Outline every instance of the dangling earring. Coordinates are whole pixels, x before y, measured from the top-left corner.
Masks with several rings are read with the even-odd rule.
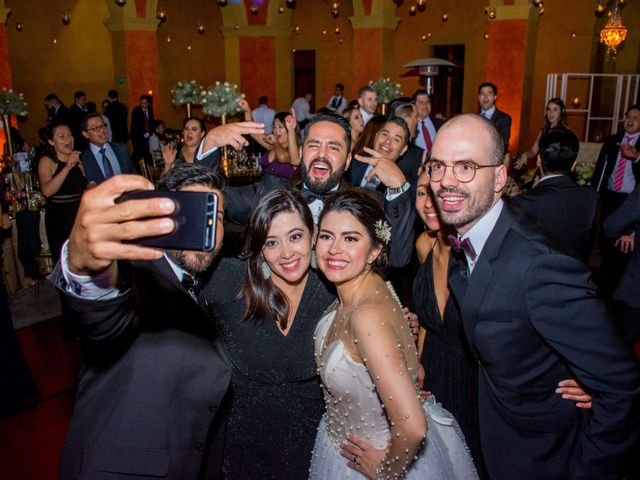
[[[316,251],[312,249],[310,263],[311,268],[316,269],[318,268],[317,261]]]
[[[267,262],[263,260],[261,264],[261,272],[264,280],[268,280],[270,278],[271,274],[271,270]]]

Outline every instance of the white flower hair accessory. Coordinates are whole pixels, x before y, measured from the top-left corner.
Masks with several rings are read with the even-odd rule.
[[[391,228],[386,220],[379,220],[374,223],[374,229],[376,237],[381,241],[386,244],[388,244],[391,238]]]

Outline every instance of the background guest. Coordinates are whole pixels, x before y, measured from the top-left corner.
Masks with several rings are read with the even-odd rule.
[[[126,144],[129,140],[128,125],[128,107],[118,100],[119,95],[117,90],[111,89],[108,93],[109,104],[104,111],[105,115],[109,118],[113,133],[113,141]]]
[[[342,116],[348,120],[351,127],[351,145],[352,149],[351,151],[353,154],[355,147],[358,143],[360,137],[363,132],[364,128],[364,120],[363,120],[359,110],[356,106],[351,108],[348,108],[342,112]]]
[[[329,100],[326,107],[331,112],[339,114],[343,114],[347,106],[347,101],[344,96],[344,85],[341,83],[337,83],[334,90],[334,94]]]
[[[102,114],[102,119],[105,124],[107,128],[107,137],[109,143],[113,141],[112,131],[109,118],[104,114],[105,105],[103,101]],[[95,102],[91,101],[86,103],[87,113],[93,113],[97,111],[97,106]]]
[[[199,146],[206,133],[206,125],[203,119],[199,117],[194,116],[183,119],[183,143],[178,146],[172,143],[167,144],[162,148],[164,163],[164,173],[174,165],[188,163],[197,163],[196,153]]]
[[[276,111],[268,106],[268,97],[264,96],[260,96],[258,101],[259,105],[252,112],[253,121],[264,124],[265,126],[265,134],[271,134],[275,115]]]
[[[131,156],[133,161],[137,163],[141,159],[150,164],[151,160],[148,145],[148,139],[151,134],[151,126],[154,119],[153,108],[151,102],[151,97],[146,95],[141,95],[139,101],[139,105],[135,107],[132,111],[130,135],[133,151]]]

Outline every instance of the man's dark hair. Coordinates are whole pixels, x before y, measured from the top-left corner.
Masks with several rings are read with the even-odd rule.
[[[639,110],[640,112],[640,104],[636,103],[629,106],[627,110],[625,112],[625,116],[632,110]]]
[[[497,96],[498,92],[497,86],[494,84],[490,82],[482,82],[478,88],[478,93],[480,93],[482,89],[482,88],[487,87],[491,88],[493,92],[493,94]]]
[[[340,88],[338,89],[344,90],[344,85],[341,83],[337,83],[335,86],[335,88]]]
[[[363,97],[365,93],[369,92],[376,93],[376,91],[373,87],[369,85],[365,85],[359,89],[358,97]]]
[[[259,105],[266,105],[268,102],[268,97],[266,96],[260,96],[259,99]]]
[[[94,111],[94,112],[89,113],[82,118],[80,123],[80,127],[82,131],[86,131],[87,129],[88,120],[92,118],[98,118],[102,119],[102,114],[98,112]]]
[[[414,103],[417,101],[417,97],[421,95],[425,95],[429,97],[430,100],[431,98],[431,97],[425,89],[417,89],[413,94],[411,98],[412,103]]]
[[[542,166],[542,168],[545,174],[565,174],[570,172],[579,152],[579,141],[576,135],[566,128],[551,129],[548,133],[542,135],[538,143]]]
[[[391,117],[395,116],[395,113],[400,106],[412,103],[412,101],[410,97],[399,97],[399,98],[392,100],[389,104],[388,112],[388,116]]]
[[[82,97],[86,97],[86,93],[83,91],[79,90],[74,93],[74,100],[76,100]]]
[[[145,100],[147,100],[150,104],[151,102],[151,97],[148,95],[141,95],[139,98],[140,101]]]
[[[200,185],[209,188],[218,190],[222,192],[226,186],[226,180],[223,175],[218,170],[197,164],[179,164],[171,168],[162,176],[157,185],[157,189],[161,191],[176,191],[192,185]]]
[[[393,116],[388,119],[385,124],[391,123],[396,125],[402,128],[404,133],[404,138],[405,146],[409,144],[410,138],[410,134],[408,126],[405,120],[398,116]]]
[[[305,127],[302,134],[302,146],[307,139],[311,126],[316,123],[324,121],[333,123],[339,125],[344,130],[347,154],[351,151],[351,128],[348,120],[340,115],[333,113],[315,113]]]
[[[91,101],[88,101],[86,105],[87,112],[92,113],[97,111],[97,106],[95,102]]]
[[[118,99],[119,93],[118,95],[118,91],[114,89],[110,89],[108,92],[108,97],[112,99]]]
[[[44,98],[45,102],[50,101],[54,101],[60,102],[60,101],[59,97],[55,94],[54,93],[50,93]]]

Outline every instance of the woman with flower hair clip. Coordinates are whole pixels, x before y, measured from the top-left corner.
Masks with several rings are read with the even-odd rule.
[[[316,361],[324,389],[326,412],[320,425],[312,459],[310,479],[394,479],[404,477],[412,479],[476,479],[477,475],[460,430],[453,416],[437,405],[432,397],[425,402],[421,398],[417,384],[419,362],[414,341],[394,292],[382,278],[386,265],[386,250],[391,237],[390,227],[379,204],[365,193],[355,189],[339,191],[327,199],[319,220],[316,250],[318,267],[337,288],[338,298],[319,322],[315,333]]]

